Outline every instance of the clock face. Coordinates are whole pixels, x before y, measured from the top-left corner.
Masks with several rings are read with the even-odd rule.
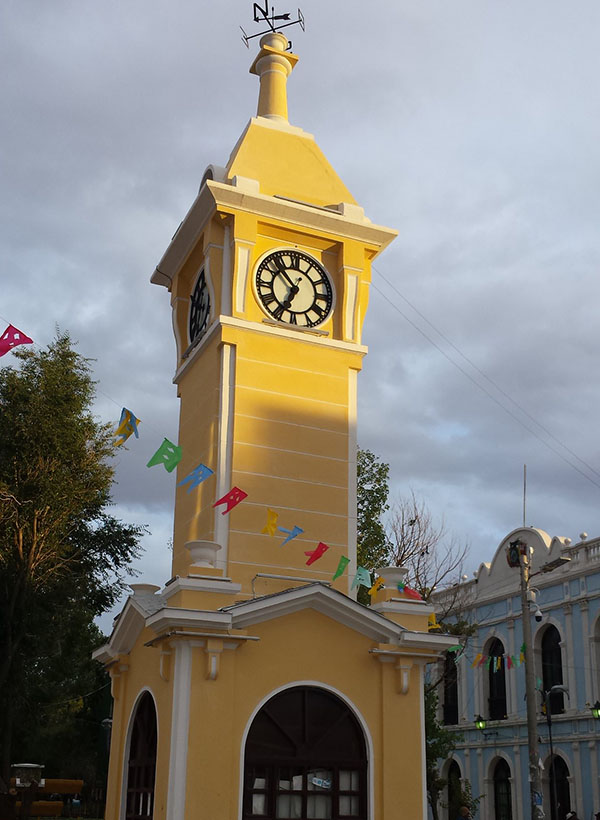
[[[204,333],[207,327],[210,314],[210,296],[206,280],[204,271],[202,271],[199,276],[191,298],[189,322],[189,330],[190,342],[193,342]]]
[[[323,267],[309,255],[294,249],[273,251],[261,261],[257,269],[255,282],[257,296],[263,309],[272,317],[281,322],[300,327],[314,327],[325,321],[333,310],[333,288],[329,276]]]

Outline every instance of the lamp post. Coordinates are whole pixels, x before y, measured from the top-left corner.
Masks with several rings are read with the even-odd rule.
[[[531,613],[529,591],[529,581],[535,575],[552,571],[570,560],[569,558],[559,558],[543,565],[537,573],[530,573],[530,558],[533,551],[523,540],[518,539],[508,544],[507,559],[511,567],[519,566],[523,641],[525,648],[525,679],[529,769],[530,800],[531,820],[544,820],[541,773],[539,765],[539,754],[536,707],[536,691],[534,661],[532,648]]]

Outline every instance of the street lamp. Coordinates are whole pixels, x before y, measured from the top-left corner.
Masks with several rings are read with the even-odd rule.
[[[531,616],[529,589],[530,579],[538,574],[550,572],[568,562],[570,558],[562,557],[545,564],[535,573],[530,573],[530,557],[533,552],[523,540],[518,539],[509,543],[507,558],[510,567],[519,567],[523,640],[526,660],[525,669],[526,703],[529,767],[531,820],[544,820],[541,774],[538,763],[539,759],[536,705],[536,688],[534,662],[532,647]]]
[[[477,715],[474,722],[475,722],[475,726],[478,730],[482,731],[486,728],[487,724],[487,722],[481,715]]]
[[[550,771],[551,789],[552,795],[551,816],[555,819],[558,805],[556,781],[556,773],[554,763],[552,731],[552,722],[550,696],[554,693],[562,692],[569,697],[568,689],[564,686],[558,684],[553,686],[542,694],[544,703],[549,736],[550,758]]]

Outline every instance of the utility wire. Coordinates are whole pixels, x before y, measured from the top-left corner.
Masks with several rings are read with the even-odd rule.
[[[465,354],[460,350],[456,344],[441,331],[413,304],[407,298],[382,272],[374,268],[379,277],[384,280],[391,289],[431,328],[465,361],[480,375],[519,410],[553,440],[600,479],[600,473],[577,454],[532,415],[495,381]]]
[[[600,489],[600,483],[596,481],[542,437],[496,397],[483,385],[479,382],[441,347],[395,303],[375,284],[371,282],[371,287],[420,334],[474,385],[515,421],[562,460],[590,482]]]

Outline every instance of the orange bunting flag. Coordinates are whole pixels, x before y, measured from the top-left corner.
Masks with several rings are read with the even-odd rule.
[[[479,665],[482,659],[482,657],[481,653],[478,653],[475,658],[471,665],[472,669]]]
[[[385,583],[385,579],[380,576],[376,580],[368,591],[368,594],[372,597],[376,592],[384,587]]]
[[[277,527],[278,513],[268,507],[267,512],[267,520],[266,524],[261,531],[262,534],[266,534],[273,537],[276,533]]]
[[[11,351],[16,346],[24,344],[33,344],[33,340],[13,326],[9,324],[2,335],[0,337],[0,357]]]
[[[320,542],[315,549],[310,551],[305,551],[305,555],[309,557],[306,563],[307,566],[310,565],[323,556],[323,555],[330,547],[322,542]]]
[[[235,486],[227,493],[227,494],[213,504],[213,508],[224,504],[226,505],[225,510],[222,511],[222,516],[228,513],[236,506],[247,497],[247,493]]]

